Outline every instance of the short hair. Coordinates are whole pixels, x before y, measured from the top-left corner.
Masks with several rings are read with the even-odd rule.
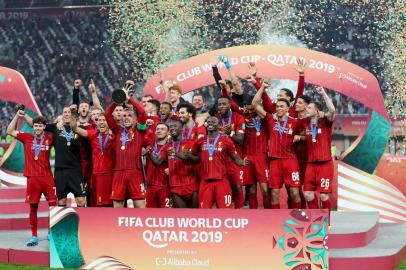
[[[231,100],[229,96],[225,95],[221,95],[218,99],[218,100],[222,98],[225,99],[227,99],[230,103],[231,101]]]
[[[320,111],[323,111],[323,106],[320,102],[316,101],[311,101],[310,103],[314,104],[316,108]]]
[[[45,117],[41,116],[37,116],[32,120],[33,124],[42,124],[46,125],[47,123],[47,119],[46,121]]]
[[[89,105],[90,108],[90,104],[91,105],[89,101],[85,100],[79,102],[79,107],[81,103],[82,105],[84,103]]]
[[[300,98],[304,101],[305,101],[306,104],[310,104],[312,100],[308,95],[303,95],[298,98]]]
[[[170,103],[166,101],[163,102],[159,105],[165,105],[169,106],[170,110],[174,109],[173,108],[171,104],[172,103]]]
[[[204,98],[204,97],[202,93],[195,93],[192,98],[192,102],[194,98],[194,97],[199,96],[201,96],[203,100],[203,103],[205,99]]]
[[[169,131],[169,125],[165,124],[167,123],[161,122],[156,125],[157,126],[162,125],[166,126]]]
[[[278,100],[277,98],[277,102],[285,102],[288,108],[290,107],[290,103],[287,99],[283,98],[279,98]]]
[[[177,84],[173,85],[170,89],[170,90],[174,90],[180,93],[181,94],[182,94],[182,90],[180,86]]]
[[[152,100],[148,100],[147,103],[150,103],[156,107],[159,112],[159,110],[161,104],[158,100],[154,99],[150,99]]]
[[[286,88],[282,88],[281,90],[280,88],[280,91],[284,91],[289,98],[289,102],[293,101],[294,100],[294,96],[292,91],[291,90]]]
[[[144,95],[143,98],[149,97],[153,99],[155,98],[150,94],[146,94],[148,95]]]
[[[187,112],[192,114],[192,118],[195,119],[196,113],[196,109],[193,105],[188,102],[182,102],[180,103],[179,103],[177,107],[177,111],[179,112],[181,108],[186,108]]]
[[[171,125],[173,125],[175,123],[179,123],[182,128],[183,123],[178,119],[171,119]]]

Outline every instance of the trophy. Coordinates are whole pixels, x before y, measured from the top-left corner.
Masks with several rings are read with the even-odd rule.
[[[17,104],[15,107],[16,112],[18,112],[20,110],[24,111],[25,109],[25,105],[23,104]]]

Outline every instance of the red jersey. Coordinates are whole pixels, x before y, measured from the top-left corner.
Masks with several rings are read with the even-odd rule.
[[[92,146],[89,140],[81,140],[80,143],[80,152],[81,164],[87,164],[92,163]],[[94,128],[91,124],[80,122],[78,123],[79,127],[80,127],[88,131],[90,130],[94,130]]]
[[[148,122],[149,122],[148,120],[152,120],[152,124],[148,125],[147,124],[146,135],[147,136],[151,138],[154,138],[156,129],[156,127],[158,124],[160,120],[160,116],[147,116],[147,123]]]
[[[268,153],[268,134],[267,130],[266,125],[263,121],[259,116],[253,117],[249,114],[244,114],[245,128],[244,142],[243,147],[243,151],[244,155],[250,154],[263,153]]]
[[[329,121],[326,117],[318,119],[317,123],[313,126],[313,130],[315,137],[316,142],[313,142],[312,133],[312,127],[310,118],[306,118],[304,121],[306,133],[306,137],[308,154],[308,162],[327,161],[332,160],[331,151],[331,142],[333,121]]]
[[[235,146],[233,142],[229,137],[224,135],[220,135],[216,144],[214,146],[215,138],[209,138],[209,144],[214,147],[212,158],[212,160],[210,159],[207,141],[207,136],[198,140],[193,146],[192,153],[200,153],[200,160],[199,164],[201,169],[202,180],[219,179],[223,179],[227,174],[227,165],[229,157],[237,152]]]
[[[190,140],[194,141],[204,137],[206,136],[206,129],[203,125],[199,127],[196,122],[193,122],[194,124],[192,128],[193,129],[190,129],[184,125],[182,133],[182,138],[185,140]]]
[[[166,157],[168,161],[169,175],[169,183],[171,187],[188,185],[198,182],[193,168],[193,163],[189,161],[178,158],[180,157],[168,156],[168,149],[173,148],[178,152],[183,152],[184,149],[191,151],[192,146],[193,142],[189,140],[185,140],[180,143],[176,142],[171,143],[167,149],[163,149],[161,153],[161,157]]]
[[[271,114],[267,113],[264,119],[267,125],[270,139],[270,146],[269,144],[270,156],[273,158],[295,158],[295,153],[293,147],[293,143],[294,135],[299,134],[302,127],[302,122],[297,119],[288,116],[284,119],[280,121],[278,127],[278,122]]]
[[[219,114],[217,118],[221,121],[220,122],[219,130],[221,133],[223,125],[230,125],[231,132],[230,136],[231,136],[238,133],[243,134],[245,133],[245,128],[244,117],[241,115],[230,110],[229,115],[230,116],[224,119]],[[240,157],[242,156],[242,146],[235,144],[237,152]]]
[[[35,138],[36,142],[36,146],[39,151],[37,160],[35,160],[34,139],[34,135],[32,134],[22,132],[18,132],[16,139],[22,142],[24,147],[24,176],[28,177],[39,176],[52,176],[50,164],[50,151],[53,140],[52,135],[46,134],[43,135],[43,141],[41,136],[41,138]],[[40,148],[40,146],[42,139],[42,144]]]
[[[128,130],[121,126],[119,126],[112,116],[112,113],[117,105],[114,103],[109,106],[105,112],[106,122],[107,120],[108,125],[116,137],[115,144],[115,151],[116,157],[114,170],[135,170],[133,169],[142,170],[141,156],[141,152],[143,144],[144,138],[145,133],[138,130],[135,126]],[[138,115],[137,119],[139,124],[145,124],[146,117],[144,109],[136,102],[131,98],[130,102],[137,111]]]
[[[295,96],[295,100],[291,103],[291,107],[289,109],[288,113],[290,117],[296,118],[299,116],[298,115],[295,109],[295,102],[296,104],[298,98],[303,95],[304,91],[304,89],[305,79],[304,74],[300,74],[298,84],[297,91]],[[269,113],[275,113],[276,111],[276,103],[272,102],[272,101],[267,94],[265,90],[262,96],[264,110]],[[257,78],[256,81],[255,86],[258,91],[261,87],[262,83],[260,78]]]
[[[160,165],[156,166],[150,159],[151,158],[147,158],[147,166],[146,173],[147,177],[146,179],[147,185],[162,186],[168,186],[168,177],[165,173],[165,169],[169,167],[166,161],[162,162]],[[157,156],[160,156],[166,158],[163,154],[163,153],[168,152],[167,151],[170,146],[169,144],[159,145],[152,141],[148,141],[147,143],[146,141],[146,146],[150,146],[153,150],[153,154]]]
[[[100,135],[99,131],[92,129],[87,131],[89,140],[91,144],[92,149],[93,171],[94,174],[100,173],[104,173],[113,171],[115,162],[115,146],[116,142],[115,141],[116,137],[112,134],[106,133],[108,134],[101,135],[101,142],[99,136]],[[100,149],[103,148],[103,151]]]

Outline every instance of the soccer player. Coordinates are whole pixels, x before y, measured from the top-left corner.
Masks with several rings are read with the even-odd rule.
[[[112,103],[106,110],[105,114],[108,125],[117,138],[115,145],[116,160],[115,164],[111,198],[113,202],[114,207],[124,207],[124,203],[126,199],[132,199],[136,208],[145,208],[145,189],[143,179],[143,174],[141,160],[141,153],[144,137],[144,133],[138,130],[137,126],[141,125],[145,125],[146,117],[144,108],[131,97],[130,99],[127,91],[127,101],[137,110],[138,118],[138,122],[135,126],[134,111],[127,108],[122,115],[122,122],[123,126],[117,124],[112,114],[118,104]]]
[[[58,198],[58,206],[66,206],[67,194],[71,192],[75,197],[77,206],[82,207],[86,205],[86,190],[81,168],[80,143],[81,138],[71,129],[70,125],[72,114],[71,110],[75,112],[77,111],[76,107],[63,107],[62,119],[62,123],[52,123],[46,125],[45,130],[53,135],[53,143],[55,150],[55,169],[54,174],[55,180],[56,194]],[[33,125],[32,118],[25,114],[24,117],[27,123],[32,127]]]
[[[294,148],[296,156],[298,161],[299,167],[299,173],[300,179],[304,180],[307,163],[308,154],[307,147],[307,143],[305,137],[301,136],[299,141],[294,144]],[[306,95],[301,95],[297,100],[295,104],[295,108],[297,115],[298,119],[302,119],[306,118],[306,109],[308,105],[312,102],[310,97]],[[301,198],[301,209],[306,209],[306,200],[302,189],[303,185],[303,180],[302,182],[302,186],[299,191]]]
[[[118,125],[121,125],[122,123],[122,121],[124,109],[122,105],[116,105],[116,106],[112,114],[113,118]]]
[[[166,159],[168,163],[168,167],[170,191],[172,196],[175,208],[185,208],[189,207],[194,208],[198,208],[198,186],[197,179],[192,162],[183,154],[184,150],[191,151],[193,144],[191,140],[182,140],[182,123],[178,120],[172,120],[172,123],[170,127],[170,135],[172,139],[169,149],[163,149],[159,157],[149,156],[155,165],[160,165]]]
[[[147,102],[155,98],[151,95],[147,94],[148,95],[144,95],[141,100],[142,105],[146,111],[147,111],[146,105],[147,107]]]
[[[242,157],[242,146],[244,139],[245,126],[243,117],[237,113],[233,113],[231,109],[231,102],[229,97],[222,95],[218,100],[217,105],[219,113],[218,116],[220,123],[220,129],[223,134],[230,137],[234,143],[236,147],[238,155]],[[235,208],[243,208],[244,204],[244,195],[242,190],[242,186],[244,179],[244,168],[236,164],[229,157],[228,162],[228,175],[233,188],[234,196],[234,203]]]
[[[165,159],[160,165],[155,165],[152,160],[155,157],[159,157],[164,149],[166,152],[170,145],[166,142],[168,141],[169,126],[163,123],[159,123],[156,127],[155,136],[156,140],[147,140],[146,144],[147,146],[148,159],[147,160],[147,174],[146,181],[147,185],[146,198],[146,208],[168,208],[172,207],[172,201],[169,188],[168,177],[165,172],[165,169],[168,168],[168,164]]]
[[[25,112],[19,109],[18,111],[10,123],[7,129],[7,133],[23,143],[24,147],[24,174],[27,178],[26,203],[29,203],[30,207],[29,217],[32,235],[31,239],[27,242],[27,246],[34,246],[38,245],[37,230],[37,219],[38,205],[42,194],[44,194],[49,206],[57,206],[57,198],[55,194],[55,186],[53,177],[50,166],[50,150],[52,145],[53,139],[52,135],[46,134],[44,132],[46,124],[45,118],[41,116],[38,116],[33,119],[34,134],[31,134],[17,131],[16,126],[18,119],[24,117]]]
[[[316,90],[322,97],[327,105],[328,111],[326,114],[322,113],[322,104],[313,101],[307,106],[306,113],[307,118],[305,122],[306,130],[306,137],[308,153],[308,161],[305,174],[304,185],[305,196],[310,209],[319,208],[319,204],[315,197],[315,190],[319,191],[321,203],[320,208],[326,208],[331,210],[331,203],[329,195],[332,191],[331,187],[334,176],[334,166],[331,154],[331,141],[333,121],[335,116],[335,108],[332,102],[326,93],[323,87],[317,87]]]
[[[95,206],[112,206],[111,193],[113,177],[113,172],[115,161],[115,137],[109,130],[106,119],[104,115],[100,115],[95,121],[97,129],[85,129],[78,126],[76,120],[72,118],[71,126],[75,133],[76,133],[83,137],[88,138],[91,144],[93,165],[93,171],[91,179],[91,197],[95,199]]]
[[[270,171],[270,178],[269,187],[271,190],[271,208],[276,209],[280,208],[279,196],[281,187],[285,184],[285,186],[289,186],[289,190],[292,201],[292,207],[297,209],[301,207],[300,200],[299,189],[301,185],[300,181],[298,164],[293,147],[293,142],[298,140],[300,136],[301,123],[296,119],[288,116],[288,112],[290,105],[289,101],[285,99],[278,99],[276,106],[276,113],[272,115],[266,112],[259,104],[261,98],[264,90],[269,84],[264,81],[260,89],[256,94],[252,103],[253,103],[257,112],[264,120],[267,126],[270,140],[269,150],[271,159],[269,167]]]
[[[305,78],[304,75],[306,63],[304,59],[297,59],[297,67],[296,69],[299,75],[299,78],[297,92],[295,97],[290,89],[285,88],[281,88],[277,96],[278,99],[285,99],[294,105],[289,108],[289,116],[296,118],[297,114],[295,110],[295,105],[299,97],[303,95]],[[261,88],[261,79],[257,77],[257,69],[255,63],[251,62],[248,67],[250,71],[250,79],[254,84],[257,90]],[[264,110],[269,113],[275,113],[276,109],[276,103],[272,102],[272,101],[269,97],[265,91],[262,97]]]
[[[215,201],[217,208],[232,208],[232,192],[230,184],[227,177],[228,158],[230,157],[240,166],[245,166],[249,164],[247,159],[241,160],[237,153],[235,146],[232,140],[227,136],[222,135],[218,130],[219,128],[219,122],[218,118],[212,116],[207,119],[206,123],[208,132],[207,136],[198,140],[194,145],[192,150],[193,154],[198,154],[199,156],[192,155],[188,150],[184,154],[196,162],[198,162],[201,167],[201,173],[202,177],[199,189],[199,208],[212,208]]]
[[[182,137],[183,140],[193,140],[193,141],[203,137],[206,135],[206,130],[204,126],[200,126],[200,128],[198,125],[194,120],[196,116],[196,110],[193,105],[187,102],[186,102],[179,104],[177,109],[178,113],[179,119],[182,123],[183,124]]]

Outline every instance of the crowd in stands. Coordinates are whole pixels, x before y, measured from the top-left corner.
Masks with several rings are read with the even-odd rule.
[[[57,114],[61,112],[67,92],[72,88],[71,84],[75,78],[82,77],[92,78],[101,90],[102,100],[105,104],[109,102],[111,90],[117,87],[131,74],[131,60],[108,42],[109,35],[107,21],[107,14],[89,12],[86,16],[76,16],[68,15],[55,18],[32,16],[26,19],[4,19],[1,23],[8,26],[0,29],[0,36],[2,40],[0,47],[0,65],[16,69],[24,75],[43,114],[48,119],[55,119]],[[368,49],[368,44],[362,43],[358,38],[360,34],[355,26],[350,28],[341,29],[333,35],[341,42],[334,50],[330,48],[328,53],[332,54],[365,67],[371,65],[373,60],[372,50]],[[339,114],[366,114],[366,108],[352,99],[331,91],[329,93]],[[219,94],[213,85],[198,90],[204,95],[208,107],[212,105]],[[0,125],[4,127],[14,111],[14,106],[0,102],[2,116],[0,120]],[[306,85],[306,90],[312,89],[311,85]],[[5,1],[9,6],[11,1]],[[58,5],[59,1],[53,1]],[[312,91],[306,91],[311,95]],[[5,133],[0,135],[4,138]],[[88,93],[83,93],[86,97]]]

